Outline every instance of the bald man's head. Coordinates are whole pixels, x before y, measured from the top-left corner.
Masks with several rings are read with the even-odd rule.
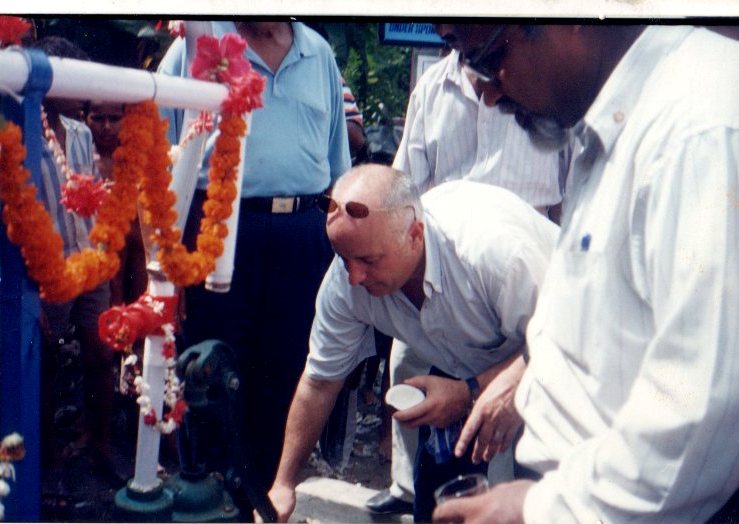
[[[367,164],[353,169],[338,180],[331,195],[335,204],[329,212],[327,220],[327,233],[334,249],[344,262],[351,285],[363,285],[372,294],[378,296],[390,293],[401,287],[417,269],[423,258],[423,234],[422,211],[418,192],[408,175],[383,165]]]

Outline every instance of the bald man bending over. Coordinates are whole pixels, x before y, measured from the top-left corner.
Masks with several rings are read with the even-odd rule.
[[[322,207],[327,213],[327,232],[336,255],[319,289],[306,366],[290,408],[283,450],[277,476],[269,494],[281,521],[286,521],[294,509],[296,479],[316,442],[346,376],[363,359],[373,354],[372,327],[407,343],[432,365],[428,375],[413,377],[406,382],[425,391],[424,402],[394,414],[397,421],[419,429],[419,450],[416,457],[414,517],[418,521],[429,521],[434,507],[433,489],[460,473],[485,472],[488,464],[473,464],[469,452],[462,458],[453,457],[452,449],[470,408],[481,388],[495,380],[499,394],[485,399],[496,407],[492,427],[497,438],[495,450],[505,450],[522,424],[513,407],[512,398],[524,367],[524,333],[559,229],[514,194],[501,188],[468,181],[449,182],[430,191],[421,199],[409,176],[386,166],[364,165],[352,170],[337,181],[332,197],[325,196]]]

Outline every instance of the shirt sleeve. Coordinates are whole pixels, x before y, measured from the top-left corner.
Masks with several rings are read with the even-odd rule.
[[[739,334],[737,321],[739,317],[737,177],[739,170],[739,129],[716,128],[664,147],[661,155],[642,167],[646,184],[639,189],[631,218],[630,249],[636,290],[652,309],[653,337],[648,341],[637,376],[627,398],[607,431],[573,447],[560,463],[528,492],[524,506],[524,520],[528,523],[569,522],[705,522],[736,491],[739,475]],[[592,349],[619,351],[617,347]]]
[[[407,109],[403,133],[393,164],[393,168],[408,174],[422,193],[428,190],[433,179],[432,170],[427,152],[425,136],[425,125],[423,113],[423,95],[419,85],[411,94]]]
[[[341,268],[341,261],[335,257],[324,278],[316,300],[316,311],[310,337],[310,348],[305,370],[307,377],[323,380],[338,380],[347,377],[361,361],[375,354],[373,330],[353,314],[354,305],[351,294],[351,289]]]
[[[552,223],[550,227],[545,228],[548,234],[531,234],[531,239],[520,243],[503,266],[504,270],[502,286],[495,302],[501,325],[501,333],[509,339],[524,342],[527,325],[534,312],[539,291],[545,275],[559,229]]]
[[[329,55],[327,59],[329,63],[328,70],[331,76],[330,81],[331,103],[330,128],[328,148],[328,158],[330,169],[331,185],[342,175],[351,168],[351,159],[349,149],[349,143],[344,110],[344,101],[341,76],[333,55]]]

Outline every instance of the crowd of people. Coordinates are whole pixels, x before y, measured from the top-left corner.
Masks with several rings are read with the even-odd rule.
[[[416,522],[723,522],[736,517],[739,480],[739,328],[739,212],[739,100],[734,92],[739,81],[739,46],[734,33],[693,26],[436,24],[449,52],[421,77],[410,96],[402,139],[392,166],[362,162],[363,122],[327,42],[314,30],[298,21],[212,22],[214,36],[237,33],[248,42],[246,57],[266,81],[262,109],[255,110],[245,147],[234,273],[229,292],[215,293],[200,285],[185,290],[180,349],[213,338],[233,347],[241,377],[243,406],[237,431],[248,454],[255,490],[268,494],[280,521],[287,521],[295,508],[298,477],[333,411],[347,382],[392,338],[387,365],[391,385],[405,383],[423,391],[423,402],[392,414],[392,485],[366,503],[376,514],[412,511]],[[110,456],[114,357],[97,336],[97,316],[111,305],[134,301],[147,286],[141,230],[135,225],[128,239],[120,275],[65,305],[43,304],[45,395],[46,472],[64,467],[52,432],[65,412],[59,404],[65,354],[80,355],[86,388],[84,408],[89,426],[82,431],[100,468],[114,481],[122,479]],[[85,247],[91,222],[59,207],[60,187],[69,169],[108,179],[124,105],[45,99],[41,197],[64,239],[65,255]],[[484,494],[435,505],[434,490],[459,475],[478,472],[491,479]],[[212,136],[183,236],[191,248],[200,223]],[[178,37],[160,62],[159,73],[189,77],[185,40]],[[83,59],[84,54],[63,38],[45,38],[34,44],[48,54]],[[174,144],[183,132],[183,111],[163,110]]]

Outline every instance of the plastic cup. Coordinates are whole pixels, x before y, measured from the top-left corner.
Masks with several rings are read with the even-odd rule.
[[[437,505],[449,500],[464,497],[472,496],[484,493],[488,487],[488,482],[486,476],[478,473],[473,474],[460,475],[442,485],[434,491],[434,497]]]

